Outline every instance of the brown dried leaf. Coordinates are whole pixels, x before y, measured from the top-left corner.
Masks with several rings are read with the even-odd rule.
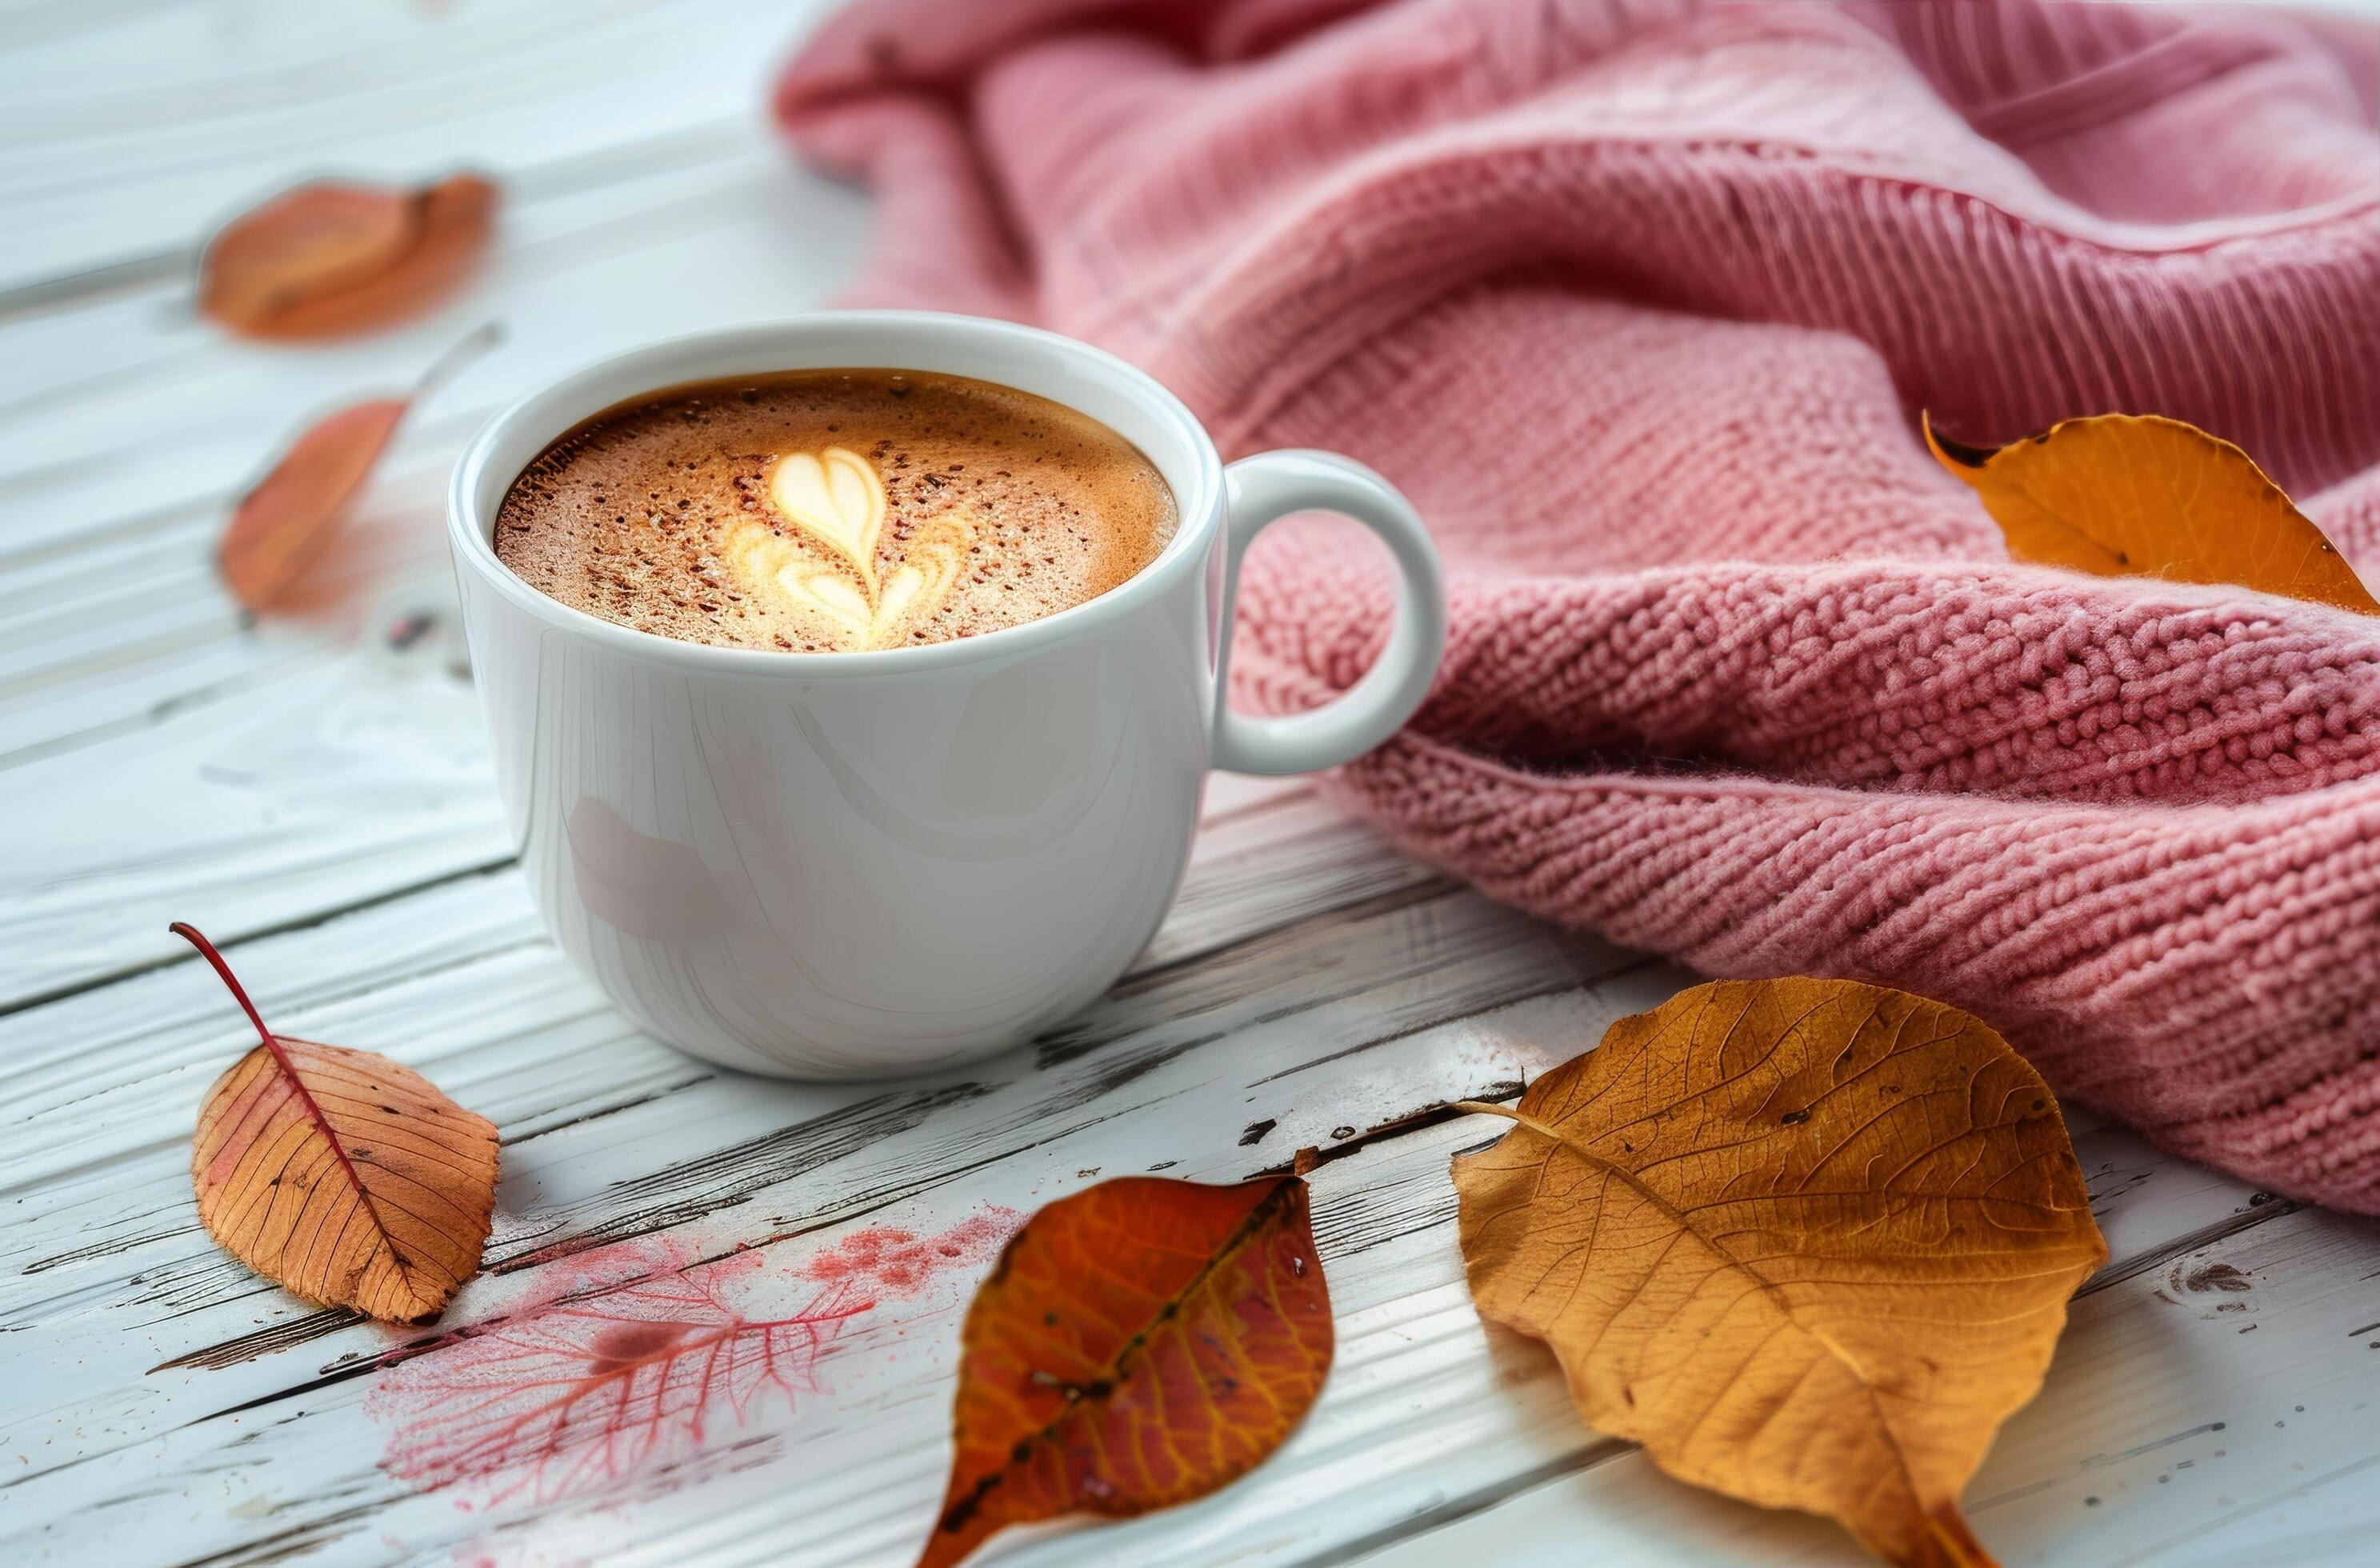
[[[1472,1105],[1523,1124],[1491,1149],[1455,1161],[1462,1246],[1480,1314],[1549,1343],[1587,1422],[1639,1443],[1670,1475],[1750,1501],[1832,1515],[1888,1562],[1940,1568],[1989,1563],[1957,1500],[2003,1420],[2038,1391],[2073,1292],[2107,1257],[2057,1104],[2039,1076],[1988,1027],[1956,1008],[1849,980],[1790,979],[1706,984],[1611,1027],[1600,1047],[1541,1077],[1514,1110]]]
[[[204,313],[243,336],[285,339],[343,335],[389,325],[437,304],[462,283],[480,261],[492,230],[498,193],[490,180],[460,173],[414,191],[337,182],[314,182],[285,192],[227,225],[208,246],[200,261],[199,304]]]
[[[413,391],[404,396],[377,398],[341,408],[306,428],[274,466],[239,502],[218,544],[218,565],[227,586],[245,609],[261,614],[281,601],[327,549],[410,406],[461,363],[498,340],[492,324],[467,337],[431,367]]]
[[[193,928],[177,923],[173,929],[200,949],[256,1027],[261,1042],[212,1085],[202,1103],[193,1147],[193,1177],[200,1218],[212,1235],[243,1263],[301,1296],[387,1320],[418,1323],[432,1320],[478,1266],[491,1225],[498,1158],[496,1128],[486,1119],[454,1103],[420,1076],[383,1056],[272,1034],[219,953]]]
[[[2240,448],[2184,422],[2155,416],[2108,415],[2064,421],[2041,433],[1997,449],[1973,448],[1943,437],[1924,420],[1925,439],[1941,465],[1973,489],[2003,530],[2012,558],[2107,576],[2144,576],[2204,584],[2229,584],[2378,615],[2380,606],[2335,547]]]
[[[407,409],[408,398],[381,398],[342,408],[306,429],[281,459],[239,503],[218,545],[218,560],[226,584],[242,605],[252,613],[269,609],[322,554]]]

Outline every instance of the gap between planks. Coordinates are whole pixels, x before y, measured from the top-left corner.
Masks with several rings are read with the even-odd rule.
[[[322,927],[336,920],[459,883],[517,869],[517,855],[508,855],[411,881],[317,911],[238,930],[212,941],[226,954],[244,943]],[[0,1003],[0,1019],[55,1004],[129,978],[199,962],[194,952],[164,953],[152,959],[131,963],[49,990]],[[1309,803],[1317,793],[1311,784],[1286,786],[1259,799],[1240,803],[1201,819],[1200,833]],[[1119,987],[1173,963],[1189,962],[1197,955],[1191,954],[1156,966],[1139,962],[1118,981]],[[382,984],[395,985],[419,977],[411,974],[388,977]],[[1455,891],[1461,884],[1440,878],[1439,893]],[[1240,940],[1251,940],[1269,933],[1258,931]]]

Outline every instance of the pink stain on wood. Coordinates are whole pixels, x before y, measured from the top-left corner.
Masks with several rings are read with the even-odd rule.
[[[452,1489],[461,1508],[548,1502],[607,1489],[631,1477],[686,1460],[718,1434],[742,1428],[778,1398],[789,1411],[823,1390],[819,1363],[842,1332],[890,1303],[916,1301],[938,1282],[978,1274],[1023,1219],[1015,1211],[993,1208],[931,1236],[876,1226],[789,1265],[767,1246],[697,1262],[683,1246],[659,1237],[569,1255],[544,1268],[538,1295],[485,1324],[468,1326],[383,1369],[366,1408],[388,1430],[381,1467],[419,1490]]]
[[[994,1206],[936,1235],[925,1237],[894,1227],[873,1227],[854,1233],[829,1248],[811,1257],[802,1268],[806,1277],[820,1283],[864,1282],[877,1297],[912,1297],[953,1270],[974,1272],[1002,1248],[1025,1219],[1018,1211]]]

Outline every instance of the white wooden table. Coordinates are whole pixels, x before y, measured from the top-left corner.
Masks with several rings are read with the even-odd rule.
[[[1501,1128],[1426,1114],[1452,1098],[1497,1098],[1689,980],[1674,968],[1528,921],[1402,859],[1298,786],[1218,778],[1183,903],[1138,969],[1079,1027],[1038,1047],[927,1083],[811,1088],[714,1073],[641,1035],[609,1010],[542,938],[512,863],[446,600],[437,497],[445,467],[492,405],[562,367],[643,338],[813,305],[855,265],[865,203],[794,169],[759,123],[763,83],[802,20],[783,0],[647,3],[10,0],[0,19],[0,1563],[521,1562],[900,1563],[939,1501],[964,1268],[852,1319],[810,1368],[816,1387],[710,1424],[701,1446],[575,1496],[415,1487],[386,1467],[389,1380],[456,1350],[301,1305],[227,1259],[196,1226],[186,1163],[198,1096],[249,1043],[239,1015],[164,926],[190,918],[222,941],[279,1028],[397,1056],[501,1124],[504,1172],[489,1263],[446,1321],[482,1323],[570,1283],[589,1258],[762,1246],[772,1278],[792,1278],[864,1227],[929,1233],[1131,1171],[1225,1181],[1281,1165],[1302,1144],[1342,1152],[1313,1177],[1341,1347],[1320,1405],[1272,1463],[1212,1500],[1131,1525],[1009,1538],[988,1560],[1018,1563],[1857,1562],[1833,1527],[1692,1492],[1577,1423],[1541,1350],[1482,1329],[1461,1284],[1447,1158]],[[2010,1564],[2367,1562],[2380,1556],[2380,1234],[2245,1189],[2078,1114],[2073,1126],[2114,1258],[2083,1291],[2043,1396],[2011,1421],[1969,1496],[1975,1528]],[[493,169],[512,194],[499,258],[470,297],[398,334],[326,349],[237,346],[191,317],[188,248],[212,220],[300,175],[335,169],[414,177],[464,162]],[[210,564],[227,501],[309,412],[411,379],[443,346],[492,318],[509,336],[410,421],[345,555],[365,608],[331,623],[242,622]],[[442,618],[402,649],[382,630],[419,609]]]

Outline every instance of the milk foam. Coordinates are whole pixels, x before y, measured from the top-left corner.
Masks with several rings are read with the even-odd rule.
[[[497,519],[497,553],[525,580],[565,603],[646,631],[711,644],[811,651],[872,650],[943,641],[1030,621],[1097,597],[1147,565],[1172,534],[1172,495],[1147,459],[1114,432],[1063,407],[1016,391],[959,378],[835,370],[680,388],[601,416],[554,444],[515,481]]]

